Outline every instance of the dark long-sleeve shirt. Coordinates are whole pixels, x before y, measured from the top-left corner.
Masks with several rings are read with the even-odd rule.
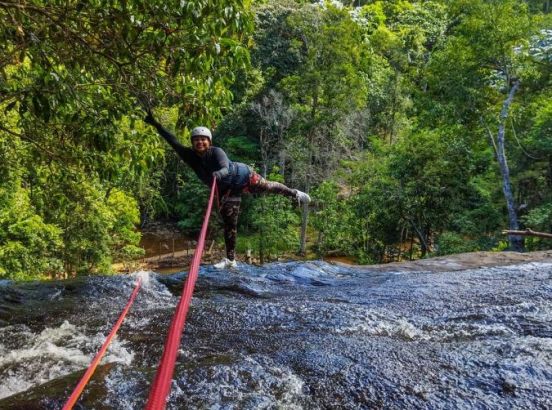
[[[160,124],[155,121],[154,125],[159,133],[171,146],[183,161],[191,167],[201,181],[210,187],[213,179],[213,172],[217,171],[221,178],[217,184],[220,192],[225,192],[229,189],[236,192],[242,189],[248,182],[250,173],[250,169],[245,164],[230,161],[225,153],[221,148],[212,146],[201,156],[197,154],[194,150],[181,144],[172,133],[168,131]]]

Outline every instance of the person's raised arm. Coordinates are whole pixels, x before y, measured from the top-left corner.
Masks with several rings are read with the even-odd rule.
[[[177,153],[181,155],[186,154],[190,151],[190,148],[184,146],[179,142],[175,136],[163,127],[160,123],[155,120],[151,111],[148,111],[144,121],[149,124],[155,127],[160,135],[166,140]]]

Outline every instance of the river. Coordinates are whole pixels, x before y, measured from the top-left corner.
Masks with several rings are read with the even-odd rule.
[[[168,409],[363,409],[552,408],[552,263],[543,262],[439,272],[380,271],[340,266],[316,261],[268,264],[263,267],[240,265],[239,271],[217,271],[205,265],[201,269],[180,350]],[[162,351],[166,331],[186,273],[163,275],[144,271],[133,276],[89,277],[60,282],[28,283],[0,282],[0,409],[60,409],[115,321],[131,293],[136,276],[141,275],[145,282],[121,330],[78,405],[82,409],[142,409]]]

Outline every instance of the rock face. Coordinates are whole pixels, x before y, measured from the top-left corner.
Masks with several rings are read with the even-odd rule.
[[[502,266],[527,262],[552,262],[552,250],[547,251],[542,251],[522,253],[516,252],[473,252],[418,260],[406,262],[401,262],[378,265],[362,265],[356,268],[363,269],[382,271],[394,271],[399,270],[403,272],[408,271],[422,271],[439,272],[471,269],[481,267]],[[348,266],[345,263],[340,265]]]
[[[391,265],[354,267],[317,261],[305,263],[278,263],[257,267],[242,264],[237,271],[216,271],[209,266],[202,266],[182,343],[168,408],[291,408],[304,409],[333,408],[357,409],[364,408],[548,408],[552,407],[552,254],[475,253]],[[119,276],[40,284],[1,283],[0,376],[0,408],[58,408],[68,396],[77,379],[117,317],[132,289],[133,277]],[[159,275],[151,272],[106,360],[82,398],[83,408],[142,408],[162,350],[165,335],[185,274]]]

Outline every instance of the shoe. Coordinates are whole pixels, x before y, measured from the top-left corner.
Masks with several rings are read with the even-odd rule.
[[[311,200],[310,196],[308,194],[298,190],[296,190],[296,198],[299,204],[308,204]]]
[[[214,268],[219,269],[237,268],[237,264],[236,260],[229,260],[228,258],[224,258],[221,262],[218,263],[213,265]]]

